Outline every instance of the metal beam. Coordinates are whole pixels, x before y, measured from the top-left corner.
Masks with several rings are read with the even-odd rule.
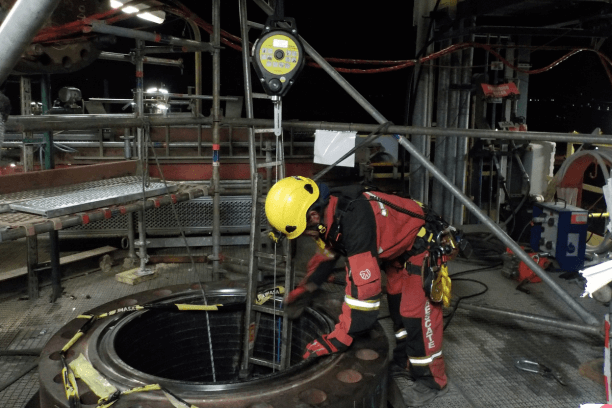
[[[82,31],[86,33],[91,32],[114,35],[122,37],[130,38],[164,44],[177,45],[182,46],[201,51],[213,52],[213,46],[209,43],[199,42],[166,35],[151,33],[114,26],[108,25],[101,21],[93,20],[90,23],[91,27],[85,27]]]
[[[2,40],[2,45],[0,48],[0,84],[4,83],[19,60],[24,49],[32,40],[59,3],[59,0],[39,0],[35,1],[27,0],[18,0],[13,6],[0,27],[0,37]]]
[[[213,123],[211,118],[144,116],[140,119],[130,114],[113,114],[109,115],[50,115],[28,116],[11,116],[6,123],[6,132],[15,132],[57,130],[83,130],[105,128],[118,128],[142,126],[143,120],[153,126],[209,125]],[[387,133],[400,134],[428,134],[438,137],[470,137],[477,138],[528,141],[546,141],[584,143],[597,143],[612,144],[612,135],[576,134],[545,132],[521,132],[499,131],[483,129],[450,129],[392,125],[387,128]],[[321,129],[342,131],[373,132],[380,126],[376,124],[363,124],[317,121],[304,122],[300,121],[287,120],[282,122],[285,129],[316,130]],[[273,121],[267,119],[227,118],[220,121],[221,125],[237,127],[244,126],[253,126],[265,128],[273,128]]]

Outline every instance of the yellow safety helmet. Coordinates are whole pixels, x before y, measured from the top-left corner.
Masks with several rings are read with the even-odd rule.
[[[288,239],[294,239],[303,233],[307,225],[307,214],[309,207],[319,198],[319,189],[316,183],[312,180],[308,178],[300,176],[292,176],[283,179],[274,184],[268,193],[265,204],[265,212],[269,222],[275,229],[287,236]]]

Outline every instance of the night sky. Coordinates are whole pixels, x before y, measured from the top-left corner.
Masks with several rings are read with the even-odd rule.
[[[411,10],[401,3],[383,7],[361,7],[355,1],[335,0],[331,8],[327,2],[285,2],[286,15],[296,19],[299,32],[323,57],[399,60],[415,58]],[[565,132],[575,130],[586,133],[598,126],[612,134],[612,121],[608,107],[612,107],[612,87],[598,58],[594,53],[582,52],[547,72],[530,76],[528,123],[530,130]],[[284,119],[317,120],[343,122],[374,123],[373,119],[355,102],[323,70],[306,66],[296,83],[283,100]],[[74,73],[62,75],[52,75],[52,98],[56,99],[58,90],[65,85],[81,88],[84,99],[94,97],[131,98],[135,85],[134,66],[129,63],[99,60],[88,67]],[[342,74],[345,78],[387,118],[397,124],[405,124],[406,93],[411,72],[409,68],[389,73],[371,74]],[[174,68],[145,65],[145,88],[165,84],[170,92],[187,93],[187,87],[194,84],[193,54],[155,55],[154,56],[185,59],[184,71]],[[244,95],[241,53],[230,48],[221,50],[221,95]],[[124,25],[132,27],[156,27],[156,31],[189,39],[192,35],[184,21],[168,14],[165,24],[159,26],[136,19]],[[238,0],[221,2],[221,28],[239,36]],[[206,21],[211,22],[211,1],[183,0],[184,4]],[[565,53],[557,51],[539,51],[532,54],[532,67],[537,68],[548,64]],[[211,94],[212,56],[203,52],[203,94]],[[272,104],[268,101],[256,100],[255,115],[260,118],[272,118]],[[248,20],[264,24],[266,16],[253,2],[248,1]],[[106,51],[128,53],[134,44],[133,40],[119,39],[117,44]],[[588,40],[575,40],[563,38],[552,41],[552,45],[588,45]],[[10,98],[18,97],[18,86],[10,83],[6,91]],[[252,29],[250,35],[251,43],[259,36],[258,30]],[[18,114],[18,102],[14,102],[13,114]],[[610,48],[606,43],[602,50],[610,55]],[[254,82],[254,91],[262,92],[258,84]],[[208,33],[202,32],[204,41],[208,40]],[[204,110],[209,109],[205,101]]]

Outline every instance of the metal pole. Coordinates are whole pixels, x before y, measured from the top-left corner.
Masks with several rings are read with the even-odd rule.
[[[45,22],[54,11],[60,0],[39,0],[35,1],[27,0],[18,0],[13,6],[0,27],[0,38],[2,38],[2,47],[0,47],[0,84],[4,83],[19,60],[23,51],[30,43]]]
[[[220,248],[220,204],[219,183],[220,179],[219,168],[219,149],[220,137],[219,133],[220,123],[220,27],[220,0],[213,0],[212,21],[213,27],[212,42],[214,46],[213,57],[213,101],[212,114],[213,122],[212,131],[213,157],[212,178],[211,183],[213,191],[213,214],[212,237],[213,246],[212,250],[213,260],[212,265],[213,277],[219,273],[220,264],[219,260]]]
[[[163,66],[168,66],[180,68],[183,68],[183,60],[181,59],[175,60],[163,58],[149,57],[143,57],[143,63],[148,64]],[[110,52],[102,52],[99,57],[99,59],[126,62],[133,62],[133,56],[129,54],[125,54]]]
[[[461,59],[457,52],[451,55],[451,71],[450,84],[451,88],[449,92],[449,110],[447,122],[449,128],[454,129],[458,128],[458,117],[460,101],[460,93],[458,88],[459,82],[459,74],[458,69],[461,65]],[[447,141],[446,146],[446,151],[444,167],[441,168],[446,176],[454,185],[456,176],[454,172],[455,166],[457,142],[457,138],[452,138]],[[454,196],[446,189],[443,195],[444,203],[443,218],[451,222],[453,218]],[[460,40],[455,41],[460,42]]]
[[[593,325],[597,324],[600,322],[586,310],[556,283],[535,261],[493,221],[482,213],[481,209],[474,204],[468,197],[453,184],[425,157],[404,137],[400,135],[394,135],[399,142],[412,156],[415,159],[422,163],[432,174],[436,178],[448,189],[484,224],[532,270],[556,292],[559,297],[587,323]]]
[[[43,113],[47,111],[51,108],[51,93],[50,74],[42,74],[41,77],[41,96]],[[54,169],[53,137],[53,132],[48,132],[44,133],[45,147],[45,169]]]
[[[509,318],[544,325],[565,329],[568,329],[589,334],[603,335],[603,325],[599,322],[595,325],[588,325],[577,323],[564,321],[547,317],[507,310],[470,304],[464,302],[460,302],[458,308],[504,318]]]
[[[250,336],[253,319],[253,306],[257,289],[258,273],[258,258],[254,255],[259,249],[259,237],[261,233],[258,199],[261,192],[259,175],[257,171],[255,134],[252,126],[248,126],[249,159],[251,180],[251,195],[252,199],[251,210],[251,222],[249,250],[250,255],[248,263],[247,294],[246,298],[245,327],[242,346],[243,350],[240,371],[240,376],[246,378],[249,374],[251,342]],[[251,78],[248,34],[247,5],[246,0],[239,0],[239,10],[242,44],[242,57],[246,115],[248,119],[254,118],[253,107],[253,99]]]
[[[142,120],[130,114],[112,114],[108,115],[64,115],[24,116],[10,116],[6,123],[6,132],[17,132],[55,130],[86,130],[104,128],[138,127],[142,125]],[[531,141],[544,141],[612,144],[612,135],[580,134],[545,132],[521,132],[497,131],[482,129],[456,129],[428,128],[409,126],[390,125],[386,131],[391,134],[428,134],[432,136],[486,138],[506,140]],[[284,129],[314,130],[323,129],[341,131],[373,132],[379,128],[380,124],[369,124],[347,123],[316,121],[298,121],[286,120],[282,123]],[[213,122],[211,118],[145,116],[152,127],[159,127],[171,125],[209,125]],[[264,119],[234,118],[226,118],[220,121],[220,125],[237,127],[244,126],[253,126],[265,128],[271,128],[274,120]]]
[[[251,74],[250,61],[248,42],[248,30],[247,9],[246,0],[239,0],[239,6],[241,33],[241,36],[243,40],[242,55],[245,95],[245,103],[246,117],[251,120],[254,116],[253,109]],[[255,138],[253,128],[249,127],[248,131],[249,149],[249,161],[251,174],[253,175],[257,172],[256,161],[256,155]]]
[[[462,60],[461,81],[462,89],[460,92],[459,115],[458,127],[462,129],[469,129],[469,119],[471,91],[462,88],[471,83],[473,56],[474,51],[472,47],[463,51]],[[464,191],[466,184],[466,177],[468,142],[468,137],[458,137],[457,142],[455,160],[455,183],[460,191]],[[453,216],[452,225],[459,226],[463,224],[463,207],[459,200],[454,200]],[[473,41],[473,35],[468,40]]]
[[[439,70],[439,82],[437,102],[437,128],[448,128],[448,122],[449,89],[450,79],[450,54],[442,56],[440,64],[443,66]],[[433,181],[431,207],[438,214],[443,214],[444,200],[444,193],[446,191],[438,181],[434,179]],[[434,163],[438,169],[444,168],[446,161],[446,145],[450,141],[446,138],[437,137],[435,141],[435,150]],[[444,40],[439,47],[444,48],[450,46],[451,40]]]
[[[93,32],[113,35],[145,41],[189,47],[196,50],[212,52],[213,48],[211,44],[184,39],[166,35],[162,35],[143,31],[129,29],[115,26],[107,25],[103,22],[95,20],[91,20],[91,27],[85,27],[83,30],[84,33]]]
[[[135,96],[136,108],[136,113],[139,118],[144,118],[144,86],[143,82],[144,72],[144,68],[142,51],[144,48],[144,40],[138,39],[136,41],[135,59],[136,69],[136,92]],[[148,261],[146,235],[146,222],[145,205],[146,201],[143,196],[143,209],[139,211],[138,226],[139,242],[138,240],[140,264],[140,272],[144,272]],[[138,158],[141,164],[141,172],[143,179],[147,177],[146,170],[147,167],[145,161],[147,145],[143,135],[142,120],[137,129]]]
[[[195,63],[195,95],[202,95],[202,55],[201,51],[197,51],[194,55]],[[186,21],[190,26],[194,34],[194,38],[196,42],[201,42],[201,34],[199,26],[190,19],[186,19]],[[200,116],[202,113],[202,104],[201,100],[196,100],[196,108],[197,116]]]

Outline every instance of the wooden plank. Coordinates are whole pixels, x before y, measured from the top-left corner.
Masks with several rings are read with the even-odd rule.
[[[123,272],[115,274],[115,279],[119,282],[125,283],[131,285],[135,285],[148,280],[155,279],[157,276],[157,272],[158,271],[154,270],[150,273],[143,275],[139,274],[141,268],[136,268]]]
[[[99,248],[74,254],[64,257],[60,257],[60,266],[65,265],[76,262],[86,259],[94,257],[103,255],[117,250],[117,248],[110,246],[106,246]],[[14,270],[3,273],[0,273],[0,281],[11,279],[16,277],[23,276],[28,274],[27,267],[23,267]]]
[[[65,168],[11,174],[0,176],[0,194],[5,194],[40,189],[45,189],[87,182],[136,175],[136,160],[127,160],[118,162],[88,165],[78,166],[72,166]]]

